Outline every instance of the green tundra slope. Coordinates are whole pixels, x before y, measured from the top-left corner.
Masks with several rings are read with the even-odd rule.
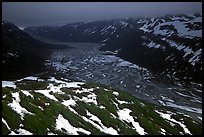
[[[151,104],[138,99],[126,93],[107,86],[99,85],[90,83],[74,82],[64,79],[57,80],[57,79],[53,77],[46,78],[32,77],[33,76],[15,81],[2,81],[2,134],[6,135],[8,134],[12,135],[16,134],[37,135],[49,135],[56,134],[60,135],[69,134],[79,135],[83,134],[102,135],[108,134],[115,135],[138,135],[136,134],[144,135],[148,134],[153,135],[165,134],[166,135],[178,135],[183,134],[202,135],[202,124],[195,121],[189,116],[175,111],[176,110],[169,109]]]

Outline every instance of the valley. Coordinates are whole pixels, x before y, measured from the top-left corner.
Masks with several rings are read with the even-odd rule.
[[[168,83],[164,82],[161,80],[155,80],[156,78],[145,68],[140,67],[135,64],[129,62],[122,59],[118,57],[114,54],[108,54],[105,52],[97,50],[102,46],[100,44],[88,43],[70,43],[54,42],[54,44],[61,44],[67,45],[71,48],[66,49],[62,49],[54,51],[50,58],[46,61],[46,65],[48,68],[52,68],[59,73],[65,78],[71,79],[75,81],[80,81],[92,83],[105,84],[126,92],[136,97],[141,99],[155,104],[169,107],[177,109],[179,111],[184,112],[190,115],[199,121],[200,120],[196,118],[202,116],[202,87],[198,87],[199,83],[196,87],[187,88],[178,83],[177,85],[170,82]]]
[[[9,15],[2,19],[2,118],[2,134],[5,135],[202,135],[202,31],[202,15],[201,11],[174,13],[174,9],[168,14],[163,14],[143,16],[136,15],[145,11],[134,12],[134,16],[118,17],[114,16],[110,18],[102,18],[97,15],[97,20],[89,20],[87,16],[79,17],[77,12],[86,13],[81,11],[82,5],[86,5],[85,3],[64,3],[60,6],[71,6],[73,4],[77,7],[81,7],[76,12],[72,14],[71,9],[62,10],[53,4],[54,10],[51,3],[37,5],[43,9],[42,16],[44,23],[37,13],[36,8],[33,12],[28,12],[27,16],[28,20],[24,20],[21,16],[25,13],[20,13],[21,7],[16,13],[15,17],[21,20],[19,22],[13,17]],[[47,5],[49,7],[47,11],[51,10],[48,15],[43,15]],[[3,7],[9,11],[14,7],[8,8],[6,2]],[[104,7],[102,11],[107,11],[106,6]],[[33,18],[35,13],[38,18]],[[91,12],[87,15],[93,16]],[[76,20],[72,18],[80,17]],[[157,5],[155,11],[158,11]],[[4,16],[8,12],[4,12]]]

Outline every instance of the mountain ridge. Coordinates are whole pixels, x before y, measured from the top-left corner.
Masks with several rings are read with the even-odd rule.
[[[133,18],[87,22],[82,22],[67,24],[57,28],[49,29],[45,27],[28,27],[24,30],[33,36],[45,38],[49,38],[54,40],[70,42],[91,42],[100,43],[104,46],[100,50],[115,52],[113,51],[119,51],[117,55],[122,58],[138,65],[145,67],[154,72],[157,77],[165,79],[179,79],[186,86],[191,82],[195,82],[202,83],[202,62],[201,58],[202,48],[202,15],[200,14],[188,15],[183,14],[179,15],[171,15],[154,18]],[[179,29],[179,25],[183,30]]]
[[[187,135],[202,135],[202,107],[202,99],[197,96],[202,95],[200,82],[202,77],[201,73],[202,67],[201,52],[202,54],[202,34],[199,38],[199,33],[202,28],[199,15],[190,17],[181,15],[179,16],[170,16],[165,19],[132,19],[97,22],[79,23],[71,24],[55,28],[45,26],[31,30],[27,35],[28,28],[23,31],[18,28],[13,24],[7,21],[2,21],[3,58],[2,62],[4,75],[2,83],[2,133],[8,135],[52,135],[56,134],[63,135],[124,135],[128,134],[137,135]],[[139,70],[133,72],[141,73],[145,70],[149,72],[146,67],[152,71],[156,70],[155,72],[156,78],[151,76],[153,79],[149,85],[142,85],[136,82],[139,94],[141,86],[148,86],[144,89],[150,94],[160,96],[153,99],[161,105],[156,105],[137,98],[124,92],[107,85],[75,81],[60,77],[60,74],[54,71],[55,76],[46,71],[44,65],[50,61],[46,58],[53,50],[60,52],[55,55],[59,58],[52,58],[56,66],[61,64],[64,71],[64,67],[68,72],[70,65],[74,71],[78,69],[72,66],[71,54],[65,50],[67,54],[67,58],[62,57],[62,49],[70,47],[62,44],[52,44],[33,39],[48,33],[48,37],[57,36],[55,40],[64,39],[74,37],[72,40],[87,41],[100,43],[104,46],[100,49],[105,52],[98,59],[95,53],[91,51],[95,58],[91,57],[88,51],[85,60],[101,66],[105,62],[111,64],[111,60],[116,59],[115,64],[119,70],[118,73],[125,67],[132,67]],[[178,89],[170,85],[166,88],[185,98],[187,100],[191,100],[191,107],[185,104],[187,102],[174,102],[175,96],[168,96],[160,93],[156,94],[151,90],[154,86],[152,81],[160,78],[159,71],[160,68],[166,69],[165,74],[171,79],[179,85],[182,81],[172,74],[177,72],[186,82],[191,82],[195,87],[185,90],[182,85]],[[188,28],[189,31],[177,29],[178,24]],[[59,30],[58,34],[48,32],[55,30]],[[76,62],[85,63],[82,57],[82,61],[78,58]],[[192,106],[194,101],[198,104],[199,107]],[[79,49],[84,43],[76,45]],[[34,30],[35,36],[30,35]],[[15,77],[16,73],[21,73],[21,74]],[[90,77],[91,73],[84,76]],[[170,70],[174,70],[170,73],[166,73]],[[118,81],[122,84],[125,81]],[[86,70],[91,63],[86,66]],[[44,72],[40,74],[40,69]],[[144,80],[149,77],[144,76]],[[144,65],[145,68],[139,67]],[[122,56],[125,60],[121,60]],[[195,75],[192,79],[188,79]],[[196,114],[190,114],[191,112]],[[189,111],[189,113],[184,112]]]
[[[55,46],[57,45],[47,43],[34,39],[28,34],[20,29],[12,23],[7,21],[2,21],[2,68],[4,73],[2,78],[5,79],[16,79],[16,75],[19,79],[21,76],[25,76],[31,73],[35,73],[39,71],[44,71],[45,68],[44,63],[45,65],[45,60],[47,57],[51,52],[51,50],[56,49],[65,48],[65,46]]]
[[[178,135],[189,134],[198,135],[202,134],[202,123],[195,121],[188,115],[166,108],[142,101],[133,96],[121,91],[119,91],[108,86],[79,82],[74,82],[66,79],[44,76],[37,77],[33,76],[30,76],[14,81],[2,81],[2,98],[3,96],[2,105],[3,108],[2,113],[2,128],[3,134],[16,135],[52,135],[91,135],[133,135],[137,134],[142,135],[162,135],[160,134],[169,135]],[[199,116],[197,120],[200,120]]]

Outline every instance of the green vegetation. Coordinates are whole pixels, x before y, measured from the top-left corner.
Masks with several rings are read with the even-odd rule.
[[[63,87],[64,88],[59,89],[66,94],[71,95],[75,95],[77,93],[73,92],[74,91],[69,88]]]
[[[5,96],[6,96],[3,100],[3,101],[8,103],[11,102],[12,102],[12,97],[11,92],[14,92],[13,88],[2,88],[2,97]]]
[[[179,135],[184,132],[183,128],[178,124],[174,123],[174,126],[171,125],[168,120],[162,118],[159,114],[154,111],[157,110],[165,114],[167,110],[173,112],[172,118],[178,121],[182,121],[187,127],[193,135],[202,135],[202,124],[194,121],[192,119],[181,114],[177,114],[175,110],[162,107],[151,104],[141,100],[133,96],[126,93],[113,88],[109,87],[105,85],[100,85],[92,83],[82,85],[80,88],[67,88],[65,87],[60,89],[64,94],[49,92],[53,95],[59,100],[55,102],[42,94],[34,92],[35,90],[46,89],[48,85],[48,81],[39,82],[35,81],[24,80],[17,83],[17,89],[9,88],[2,88],[2,96],[5,96],[2,101],[2,116],[3,117],[13,132],[19,129],[21,124],[23,125],[23,129],[27,130],[35,135],[46,135],[51,132],[52,133],[60,135],[68,134],[65,129],[57,130],[55,126],[56,119],[59,114],[63,115],[64,118],[68,120],[71,125],[75,127],[79,127],[91,132],[91,134],[96,135],[105,135],[107,134],[101,131],[93,125],[85,120],[84,119],[85,116],[88,120],[90,118],[85,111],[87,111],[96,116],[101,120],[102,124],[108,128],[111,127],[116,130],[119,134],[124,135],[138,135],[137,131],[134,129],[132,124],[125,121],[120,120],[117,112],[119,107],[122,111],[122,109],[126,108],[131,110],[130,114],[134,119],[134,121],[139,122],[140,127],[144,128],[145,132],[151,135],[161,135],[161,127],[165,130],[167,135]],[[12,92],[19,92],[20,97],[21,101],[19,102],[22,107],[34,114],[25,114],[23,119],[20,118],[22,117],[9,107],[8,104],[12,102]],[[73,96],[80,98],[86,97],[92,92],[97,95],[96,101],[97,99],[98,106],[93,103],[86,103],[75,98]],[[61,104],[63,100],[69,100],[71,99],[75,100],[76,104],[75,106],[69,106],[79,114],[76,114],[69,109],[68,107]],[[82,90],[82,88],[92,88],[95,90],[88,92],[76,93],[75,90]],[[2,121],[2,131],[5,135],[10,133],[5,124]],[[32,94],[34,98],[25,95],[19,90],[28,90]],[[117,100],[128,102],[120,104]],[[117,92],[120,94],[118,96],[114,95],[113,92]],[[56,86],[60,84],[52,83]],[[96,124],[100,125],[98,122],[94,121]],[[101,109],[100,106],[106,107]],[[85,134],[83,133],[79,132],[79,134]],[[116,106],[117,103],[118,109]]]
[[[24,80],[20,82],[16,82],[17,87],[21,89],[22,90],[35,90],[33,89],[37,90],[46,89],[48,85],[48,82],[42,81],[36,81]]]
[[[101,109],[96,106],[97,105],[91,104],[87,104],[83,102],[78,102],[78,103],[81,108],[85,108],[91,113],[99,118],[103,124],[107,127],[113,127],[116,131],[119,127],[120,131],[121,134],[129,135],[133,135],[137,134],[137,132],[131,128],[129,127],[118,119],[116,119],[112,117],[111,118],[110,111],[106,109]]]
[[[192,134],[195,135],[202,135],[202,125],[195,121],[191,121],[193,120],[191,119],[190,118],[185,116],[182,114],[178,114],[176,115],[172,115],[172,118],[176,119],[178,121],[183,121],[180,119],[183,119],[184,123]]]
[[[2,135],[8,135],[10,132],[4,123],[2,121]]]
[[[113,103],[113,101],[116,102],[114,98],[114,94],[113,96],[112,92],[97,92],[97,100],[98,104],[104,106],[108,111],[109,109],[109,112],[114,114],[117,115],[117,114],[116,111],[117,113],[117,108],[116,107]]]
[[[3,111],[2,115],[2,119],[3,117],[4,119],[7,123],[10,128],[13,129],[18,129],[20,125],[22,122],[20,115],[18,114],[14,111],[3,101],[2,104],[2,113]]]

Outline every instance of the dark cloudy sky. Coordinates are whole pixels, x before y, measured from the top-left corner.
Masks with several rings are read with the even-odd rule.
[[[58,25],[66,23],[81,21],[90,21],[107,19],[128,17],[149,16],[154,16],[167,14],[186,13],[202,12],[202,2],[2,2],[2,16],[3,20],[7,20],[15,24],[20,27],[32,26],[45,25]]]

